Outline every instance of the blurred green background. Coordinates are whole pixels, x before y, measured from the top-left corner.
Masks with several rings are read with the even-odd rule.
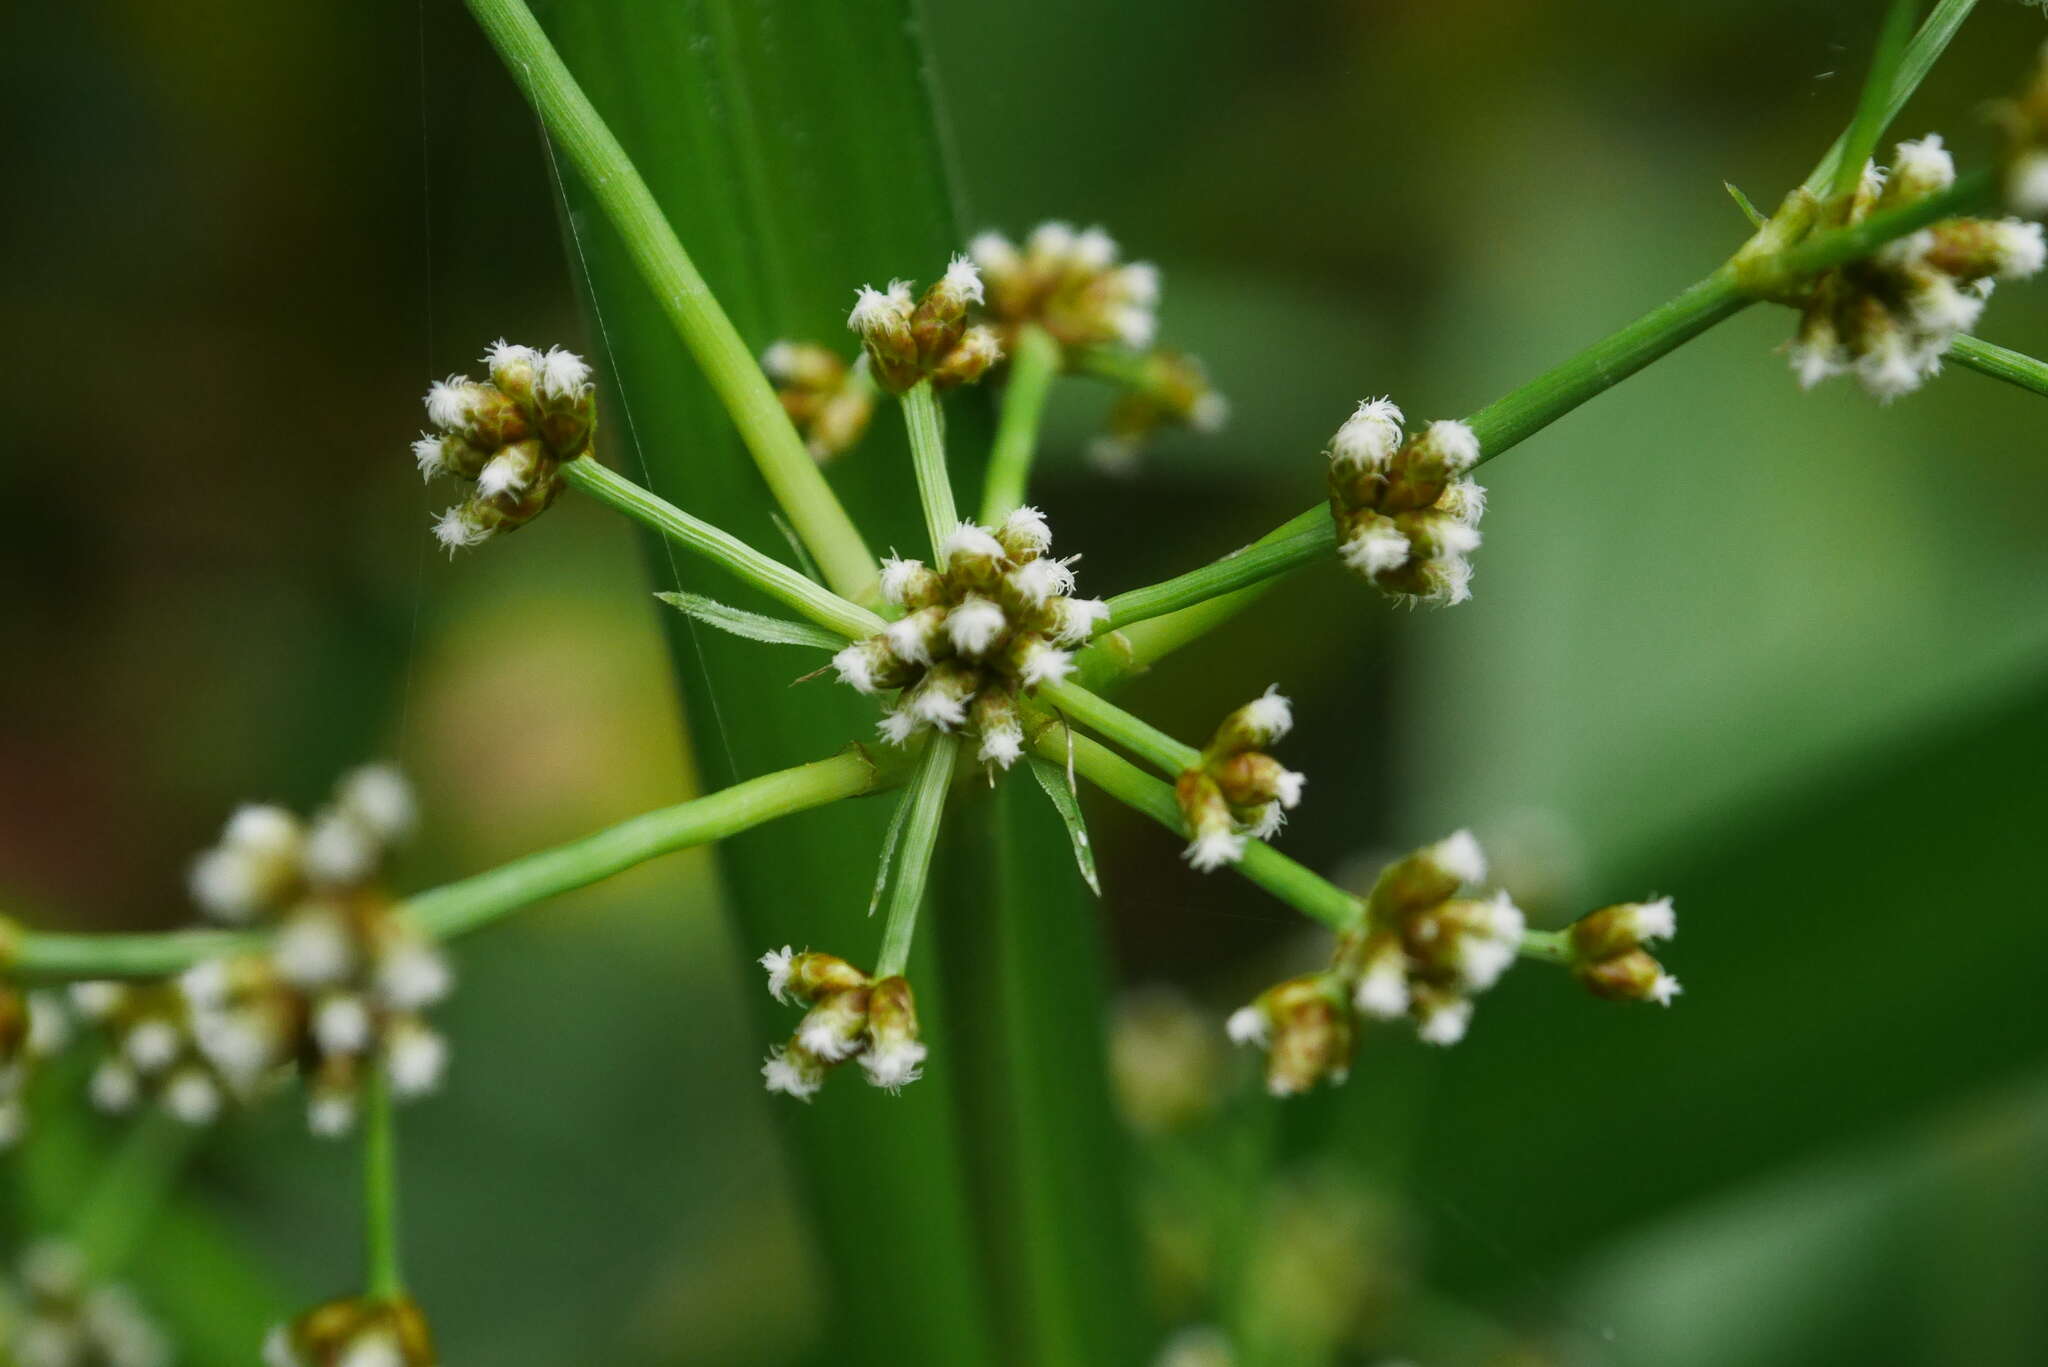
[[[1964,372],[1883,410],[1841,382],[1802,396],[1775,353],[1789,316],[1744,315],[1487,468],[1492,503],[1473,605],[1409,615],[1333,572],[1311,574],[1129,691],[1132,705],[1187,738],[1275,679],[1297,700],[1310,794],[1286,847],[1317,868],[1368,877],[1375,855],[1472,824],[1524,899],[1549,918],[1653,891],[1677,896],[1684,930],[1667,959],[1688,989],[1671,1013],[1605,1008],[1531,965],[1486,999],[1459,1049],[1375,1039],[1345,1090],[1273,1111],[1235,1059],[1221,1117],[1145,1150],[1161,1331],[1221,1318],[1227,1293],[1330,1319],[1345,1362],[2032,1363],[2048,1358],[2047,903],[2039,884],[2048,698],[2048,469],[2038,400]],[[449,4],[108,3],[11,7],[0,23],[10,321],[0,574],[0,898],[37,922],[113,929],[183,923],[183,863],[245,797],[313,805],[343,766],[386,753],[416,775],[430,820],[403,877],[424,887],[693,791],[641,549],[616,521],[572,498],[518,540],[449,564],[428,547],[430,510],[407,457],[419,390],[497,337],[582,343],[536,125],[462,12]],[[970,227],[1098,220],[1165,271],[1164,336],[1201,355],[1235,411],[1223,436],[1165,440],[1132,481],[1106,480],[1080,458],[1104,399],[1072,383],[1057,392],[1041,498],[1093,593],[1135,586],[1231,549],[1319,496],[1318,446],[1358,397],[1390,391],[1416,418],[1466,412],[1699,276],[1745,232],[1721,180],[1773,202],[1847,119],[1879,5],[1442,0],[1244,5],[1212,0],[929,0],[925,14]],[[405,1124],[411,1268],[452,1360],[500,1366],[810,1362],[831,1349],[817,1266],[758,1085],[749,947],[727,939],[708,860],[691,854],[538,909],[462,948],[449,1088]],[[1126,986],[1178,985],[1215,1021],[1266,981],[1317,962],[1323,946],[1239,880],[1190,876],[1156,830],[1098,802],[1106,938]],[[354,1154],[306,1138],[287,1107],[223,1129],[197,1157],[198,1217],[248,1243],[281,1305],[343,1290],[355,1280]],[[1988,0],[1894,131],[1942,130],[1967,162],[1989,150],[1980,104],[2012,86],[2048,26],[2028,7]],[[1186,1224],[1188,1168],[1252,1144],[1280,1155],[1271,1188],[1243,1194],[1247,1248],[1329,1240],[1300,1275],[1228,1278]],[[2048,299],[2020,287],[1993,303],[1986,336],[2048,351]],[[146,1290],[178,1278],[161,1240],[136,1273]],[[75,1158],[114,1129],[46,1134]]]

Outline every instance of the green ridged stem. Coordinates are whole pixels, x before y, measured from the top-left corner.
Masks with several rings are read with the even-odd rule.
[[[904,394],[901,399],[920,502],[933,550],[935,565],[944,568],[944,544],[960,522],[946,461],[942,418],[929,380],[921,380]]]
[[[1028,322],[1018,329],[1010,354],[997,427],[988,462],[980,517],[985,525],[995,526],[1025,501],[1029,478],[1036,451],[1039,429],[1052,381],[1062,361],[1060,344],[1040,326]]]
[[[363,1085],[365,1108],[362,1138],[365,1230],[365,1293],[372,1300],[390,1301],[405,1294],[401,1255],[395,1109],[389,1081],[381,1064],[372,1064]]]

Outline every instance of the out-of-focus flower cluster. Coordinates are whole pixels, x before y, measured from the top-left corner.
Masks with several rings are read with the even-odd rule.
[[[556,347],[544,352],[500,340],[487,351],[488,383],[455,376],[432,385],[424,400],[433,433],[423,435],[413,445],[422,478],[451,476],[474,485],[467,498],[444,511],[433,526],[436,537],[451,553],[525,524],[550,505],[561,491],[560,465],[589,451],[597,420],[590,367],[580,357]]]
[[[62,1242],[44,1241],[29,1245],[21,1258],[15,1283],[0,1288],[0,1361],[15,1367],[168,1367],[173,1358],[166,1338],[127,1289],[118,1285],[94,1284],[81,1251]]]
[[[1676,935],[1675,911],[1670,897],[1647,902],[1618,904],[1592,912],[1573,923],[1566,935],[1573,975],[1594,995],[1617,1001],[1649,1001],[1668,1006],[1682,990],[1678,981],[1648,952],[1647,945]]]
[[[356,1298],[329,1302],[272,1329],[263,1346],[263,1367],[434,1367],[438,1360],[426,1318],[409,1298],[384,1299]]]
[[[1331,505],[1343,562],[1389,595],[1444,605],[1459,604],[1470,597],[1470,553],[1480,545],[1479,523],[1486,505],[1485,489],[1467,475],[1480,459],[1480,444],[1471,429],[1461,422],[1440,419],[1404,441],[1402,412],[1389,399],[1364,401],[1332,437],[1326,451]]]
[[[883,564],[882,595],[905,614],[876,636],[852,643],[833,657],[839,679],[862,693],[898,692],[897,701],[881,722],[882,735],[899,745],[919,730],[967,727],[980,737],[979,759],[1007,768],[1023,753],[1024,736],[1017,699],[1038,683],[1063,679],[1072,667],[1068,648],[1085,643],[1108,614],[1104,602],[1073,597],[1072,561],[1050,558],[1050,528],[1037,509],[1021,508],[994,530],[963,522],[945,541],[940,569],[893,556]]]
[[[1305,776],[1287,769],[1264,751],[1293,728],[1291,703],[1274,688],[1226,717],[1202,751],[1197,765],[1180,773],[1174,792],[1190,842],[1184,854],[1196,869],[1207,872],[1242,859],[1248,838],[1269,839],[1284,825],[1285,813],[1299,804],[1305,782]]]
[[[37,1066],[63,1048],[70,1035],[70,1023],[61,1002],[52,992],[24,992],[0,981],[0,1151],[12,1146],[26,1131],[27,1117],[23,1093]]]
[[[1100,226],[1078,231],[1065,222],[1047,221],[1033,230],[1020,247],[998,231],[982,232],[969,243],[969,253],[985,281],[987,312],[1006,340],[1014,340],[1015,330],[1031,323],[1043,328],[1066,348],[1118,344],[1142,352],[1151,346],[1156,335],[1160,284],[1159,269],[1147,262],[1122,262],[1119,244]]]
[[[1212,387],[1201,361],[1185,352],[1160,348],[1142,354],[1117,370],[1123,387],[1105,420],[1104,431],[1091,442],[1087,451],[1092,462],[1108,474],[1131,474],[1144,445],[1164,428],[1179,426],[1209,434],[1223,429],[1230,411],[1225,398]]]
[[[968,307],[983,300],[983,283],[972,260],[955,256],[944,275],[915,300],[909,282],[892,281],[886,290],[862,288],[848,320],[849,327],[860,336],[873,374],[882,387],[898,395],[927,379],[939,391],[978,380],[1004,354],[996,332],[986,325],[968,323]]]
[[[893,1092],[918,1079],[927,1050],[920,1041],[913,991],[901,975],[876,978],[862,972],[841,958],[808,951],[799,953],[786,946],[761,957],[770,992],[778,1002],[795,1002],[808,1010],[789,1040],[773,1049],[761,1070],[767,1090],[806,1100],[820,1090],[830,1070],[856,1058],[871,1084]]]
[[[1804,294],[1800,326],[1787,351],[1801,386],[1810,387],[1836,375],[1853,373],[1868,392],[1884,402],[1910,392],[1939,371],[1942,358],[1957,335],[1974,327],[1997,280],[2021,280],[2040,271],[2048,254],[2039,225],[2011,219],[1954,218],[1894,240],[1871,256],[1819,274]],[[1874,213],[1905,207],[1948,188],[1955,180],[1954,162],[1936,133],[1899,144],[1889,174],[1869,164],[1854,191],[1839,202],[1821,207],[1819,223],[1826,228],[1855,225]]]
[[[775,386],[781,404],[804,438],[813,458],[823,463],[851,449],[865,434],[875,406],[876,388],[869,374],[865,350],[851,365],[831,350],[816,343],[785,341],[773,343],[761,356],[762,367]]]
[[[2031,78],[2019,96],[1996,107],[1993,113],[2005,131],[2007,141],[2002,169],[2005,199],[2014,212],[2033,218],[2048,217],[2048,46],[2044,46],[2037,58]],[[2048,0],[2028,0],[2047,7]]]

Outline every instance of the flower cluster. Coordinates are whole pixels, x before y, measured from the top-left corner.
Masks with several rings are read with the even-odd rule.
[[[245,1079],[217,1067],[200,1043],[191,1005],[174,984],[83,981],[71,984],[71,1005],[103,1045],[101,1057],[90,1078],[89,1092],[94,1104],[111,1113],[126,1114],[149,1099],[186,1124],[197,1126],[212,1123],[228,1100],[247,1101],[257,1079]]]
[[[1957,335],[1974,327],[1997,279],[2022,279],[2039,272],[2048,256],[2039,224],[1957,217],[1890,242],[1873,255],[1820,274],[1803,296],[1801,321],[1788,351],[1792,367],[1803,388],[1852,371],[1868,393],[1885,402],[1911,391],[1939,371],[1942,357]],[[1899,144],[1889,175],[1868,165],[1855,190],[1822,214],[1823,225],[1852,226],[1875,212],[1903,207],[1950,187],[1955,178],[1954,165],[1938,134]]]
[[[173,1359],[166,1338],[127,1290],[117,1285],[92,1285],[83,1255],[69,1244],[47,1241],[32,1244],[21,1257],[18,1287],[0,1288],[0,1361],[25,1367],[167,1367]]]
[[[1650,943],[1671,938],[1676,934],[1675,910],[1669,897],[1646,902],[1620,904],[1593,911],[1573,924],[1566,934],[1572,973],[1591,993],[1612,1001],[1651,1001],[1667,1006],[1682,990],[1679,983],[1644,947]]]
[[[916,561],[891,557],[883,563],[882,593],[905,614],[876,636],[850,644],[833,658],[839,678],[863,694],[900,690],[895,706],[880,722],[883,736],[900,745],[918,730],[970,726],[980,738],[979,759],[1007,768],[1022,754],[1024,736],[1017,699],[1037,683],[1064,678],[1072,666],[1067,648],[1085,643],[1108,614],[1104,602],[1071,597],[1075,582],[1070,560],[1050,558],[1050,528],[1036,508],[1020,508],[994,530],[963,522],[945,541],[938,570]]]
[[[427,1321],[412,1300],[402,1297],[387,1300],[345,1299],[324,1304],[269,1332],[263,1347],[263,1367],[432,1367],[438,1361]]]
[[[1291,703],[1274,688],[1226,717],[1200,754],[1199,764],[1181,772],[1174,791],[1190,841],[1184,854],[1196,869],[1207,872],[1242,859],[1247,838],[1268,839],[1284,825],[1285,813],[1299,804],[1306,778],[1286,768],[1263,751],[1292,729]]]
[[[1438,420],[1404,441],[1402,412],[1386,397],[1363,402],[1330,439],[1327,449],[1330,500],[1343,562],[1388,594],[1445,605],[1458,604],[1470,598],[1470,553],[1480,545],[1479,523],[1486,504],[1485,489],[1467,475],[1480,459],[1480,444],[1470,427],[1453,420]]]
[[[987,283],[987,311],[1007,338],[1027,322],[1042,327],[1067,348],[1119,343],[1136,350],[1148,349],[1156,335],[1160,280],[1158,269],[1148,262],[1121,263],[1119,245],[1099,226],[1077,232],[1067,223],[1052,221],[1041,224],[1029,234],[1021,249],[1000,232],[982,232],[969,243],[969,253]]]
[[[13,1146],[26,1130],[27,1118],[22,1095],[38,1063],[62,1050],[69,1034],[69,1021],[59,1000],[47,992],[23,992],[0,981],[0,1150]]]
[[[968,306],[983,301],[983,283],[973,261],[955,256],[944,275],[914,302],[909,282],[893,280],[885,292],[862,287],[847,326],[861,337],[873,374],[882,387],[899,395],[925,379],[941,390],[978,380],[1004,354],[996,331],[982,324],[968,325]]]
[[[475,485],[468,498],[444,511],[433,526],[436,537],[449,551],[478,544],[498,532],[517,529],[549,506],[561,491],[560,465],[589,451],[595,427],[595,400],[590,368],[580,357],[556,347],[543,352],[499,340],[483,357],[490,379],[480,383],[458,375],[432,385],[424,400],[434,432],[420,436],[413,448],[423,479],[450,475]]]
[[[1324,1079],[1343,1081],[1362,1016],[1384,1020],[1412,1017],[1422,1041],[1446,1046],[1461,1040],[1470,1025],[1473,996],[1492,986],[1513,963],[1525,935],[1524,916],[1503,893],[1487,898],[1458,896],[1463,887],[1483,881],[1487,871],[1481,848],[1469,832],[1462,831],[1388,865],[1369,894],[1363,926],[1340,937],[1330,967],[1279,984],[1231,1016],[1227,1029],[1233,1041],[1268,1047],[1267,1082],[1275,1096],[1302,1093]]]
[[[773,1049],[761,1070],[767,1089],[804,1100],[817,1093],[830,1069],[857,1057],[870,1083],[893,1092],[919,1078],[927,1049],[921,1044],[912,990],[903,976],[869,977],[841,958],[807,951],[798,954],[787,946],[762,956],[759,962],[768,974],[768,988],[779,1003],[793,1000],[809,1009],[789,1041]]]
[[[783,340],[772,344],[760,358],[764,370],[775,385],[782,406],[805,439],[813,458],[822,463],[854,447],[867,430],[875,405],[875,385],[869,377],[865,351],[850,366],[831,350],[819,344]]]
[[[1125,387],[1107,415],[1104,432],[1089,443],[1089,457],[1104,473],[1125,474],[1133,470],[1141,447],[1161,428],[1181,425],[1206,434],[1220,430],[1228,418],[1228,402],[1212,388],[1205,370],[1196,357],[1161,347],[1138,358],[1130,368]]]
[[[2032,218],[2048,217],[2048,48],[2041,50],[2032,79],[2017,98],[1999,104],[1994,113],[2006,132],[2007,144],[2002,166],[2005,200],[2014,211]]]
[[[346,775],[337,786],[334,801],[308,824],[277,806],[244,806],[229,819],[220,844],[195,860],[191,883],[198,902],[221,920],[276,925],[267,951],[201,961],[179,979],[176,990],[189,1014],[189,1032],[200,1054],[238,1096],[296,1061],[310,1085],[309,1122],[316,1132],[332,1135],[351,1129],[366,1068],[379,1061],[398,1095],[416,1096],[435,1089],[445,1067],[446,1045],[420,1014],[450,991],[452,974],[439,948],[406,921],[378,880],[390,846],[409,833],[416,820],[414,797],[402,776],[388,766],[372,765]]]

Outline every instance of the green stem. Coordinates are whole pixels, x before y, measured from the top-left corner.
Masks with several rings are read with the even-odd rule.
[[[1172,778],[1201,764],[1200,753],[1103,698],[1072,682],[1041,682],[1036,692],[1041,701],[1057,707],[1062,713],[1131,750]]]
[[[1027,323],[1018,330],[1012,348],[995,437],[988,460],[980,521],[994,527],[1025,501],[1031,467],[1035,456],[1039,429],[1051,384],[1061,362],[1061,350],[1057,341],[1039,325]]]
[[[922,902],[960,742],[954,734],[935,735],[927,747],[909,794],[911,804],[901,838],[901,851],[886,916],[884,935],[874,971],[878,978],[902,974],[908,962],[920,906]]]
[[[2048,396],[2048,364],[2025,354],[1967,335],[1960,335],[1953,340],[1946,354],[1948,358],[1963,366],[2038,394]]]
[[[116,1151],[100,1167],[98,1179],[72,1225],[69,1238],[85,1260],[88,1281],[99,1282],[120,1276],[172,1187],[204,1129],[186,1124],[158,1108],[140,1118],[127,1132]]]
[[[1920,28],[1907,48],[1891,84],[1889,95],[1883,106],[1881,125],[1890,123],[1924,79],[1974,7],[1976,0],[1941,0]],[[1851,134],[1846,130],[1835,142],[1805,181],[1805,188],[1816,195],[1823,194],[1834,180]]]
[[[892,786],[901,780],[900,762],[891,757],[879,763],[860,750],[745,781],[691,801],[646,813],[573,842],[526,856],[463,880],[415,895],[404,903],[405,913],[428,935],[445,940],[474,931],[534,903],[595,883],[660,855],[725,838],[770,820]],[[269,937],[263,932],[190,930],[156,934],[83,934],[21,931],[10,970],[25,977],[56,979],[164,977],[207,958],[262,949]]]
[[[1320,505],[1301,514],[1265,538],[1222,559],[1166,581],[1113,596],[1108,601],[1110,612],[1104,630],[1114,630],[1131,623],[1155,618],[1269,578],[1326,556],[1335,544],[1335,526],[1327,508]]]
[[[1570,945],[1568,932],[1560,930],[1540,930],[1532,929],[1525,932],[1519,951],[1522,957],[1559,965],[1569,965],[1574,958]]]
[[[1740,273],[1740,289],[1754,297],[1779,297],[1816,273],[1868,256],[1887,243],[1946,219],[1966,216],[1994,206],[1997,202],[1995,175],[1987,168],[1962,175],[1948,188],[1901,207],[1874,214],[1856,224],[1816,233],[1794,247],[1747,262]]]
[[[815,583],[800,572],[761,553],[734,536],[687,513],[586,455],[566,463],[560,471],[568,484],[691,551],[710,560],[813,621],[853,640],[879,632],[886,624],[872,612]]]
[[[943,569],[945,542],[960,523],[947,466],[942,418],[929,380],[921,380],[902,395],[902,404],[919,496],[934,554],[934,563]]]
[[[877,567],[861,536],[818,469],[751,352],[697,270],[641,176],[566,67],[524,0],[468,0],[471,12],[499,52],[507,68],[614,225],[639,270],[726,409],[775,497],[837,592],[850,597],[862,596],[874,582]]]
[[[381,1065],[369,1067],[364,1085],[366,1108],[363,1136],[363,1168],[365,1220],[365,1293],[370,1300],[391,1301],[405,1295],[401,1263],[395,1112],[390,1085]]]
[[[1262,842],[1251,840],[1235,870],[1274,896],[1308,916],[1342,933],[1361,924],[1365,913],[1364,902]],[[1087,737],[1072,735],[1074,768],[1112,796],[1179,834],[1187,833],[1172,786],[1147,775],[1116,753]],[[1067,759],[1068,734],[1062,727],[1045,727],[1033,743],[1040,754],[1063,765]]]

